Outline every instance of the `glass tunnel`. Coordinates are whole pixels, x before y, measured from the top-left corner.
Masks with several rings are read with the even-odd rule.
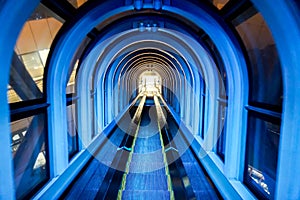
[[[17,4],[12,1],[4,1],[0,7],[0,17],[2,24],[0,34],[0,61],[1,65],[0,82],[0,127],[1,131],[0,148],[0,199],[248,199],[300,199],[300,173],[296,173],[300,166],[300,103],[300,58],[300,3],[295,0],[264,1],[260,0],[35,0],[19,0]]]

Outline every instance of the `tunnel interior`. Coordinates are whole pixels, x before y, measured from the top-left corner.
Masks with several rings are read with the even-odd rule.
[[[1,127],[4,136],[0,143],[1,158],[7,161],[0,169],[0,199],[78,199],[82,198],[137,199],[153,198],[168,199],[280,199],[285,198],[296,199],[300,197],[300,175],[290,176],[294,168],[300,167],[298,156],[300,152],[298,135],[300,115],[294,113],[300,112],[299,69],[300,62],[297,54],[300,50],[299,2],[293,1],[279,1],[276,5],[266,1],[252,0],[184,0],[119,0],[107,1],[85,0],[35,0],[30,3],[23,0],[17,6],[7,1],[0,10],[0,19],[15,14],[10,20],[4,23],[0,41],[3,47],[0,51],[3,72],[0,76],[3,81],[0,85]]]

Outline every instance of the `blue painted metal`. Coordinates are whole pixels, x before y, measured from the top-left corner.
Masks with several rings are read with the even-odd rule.
[[[107,142],[107,139],[113,131],[117,125],[116,121],[114,121],[108,125],[104,131],[103,132],[103,134],[99,134],[91,144],[88,148],[82,151],[76,156],[75,157],[68,167],[64,173],[60,175],[57,179],[53,179],[46,188],[42,189],[38,194],[33,197],[33,199],[57,199],[61,196],[84,167],[93,157],[102,145]],[[116,134],[115,137],[118,137],[118,134]],[[74,195],[78,195],[78,192],[77,194]]]
[[[134,0],[134,5],[135,9],[140,10],[143,8],[143,0]]]
[[[235,120],[227,122],[227,126],[228,132],[231,132],[230,137],[227,141],[226,148],[231,155],[225,163],[229,164],[225,166],[225,170],[228,177],[240,179],[243,174],[243,167],[244,153],[242,148],[238,151],[230,147],[243,146],[244,140],[243,133],[245,133],[246,116],[246,112],[243,110],[243,106],[247,104],[248,96],[248,83],[246,65],[245,61],[244,61],[242,52],[239,47],[238,43],[229,29],[220,18],[215,16],[215,14],[210,12],[210,11],[200,7],[196,7],[188,3],[183,4],[181,1],[172,1],[172,7],[163,7],[171,12],[180,13],[202,28],[213,41],[218,49],[223,59],[224,65],[227,72],[228,82],[228,113],[227,117]],[[240,110],[242,112],[236,112],[236,110]],[[189,12],[185,12],[188,8]],[[205,84],[209,87],[211,85]]]
[[[17,38],[17,37],[20,32],[23,25],[34,9],[38,4],[39,0],[34,0],[30,2],[24,1],[19,1],[17,5],[14,1],[5,1],[1,3],[0,12],[0,21],[3,22],[1,26],[0,39],[1,48],[0,49],[0,59],[1,69],[0,80],[1,78],[0,87],[0,127],[2,134],[1,133],[0,148],[1,152],[0,159],[4,161],[1,165],[0,172],[0,199],[15,199],[13,179],[13,171],[11,150],[10,143],[11,139],[10,132],[10,125],[9,127],[10,117],[9,110],[7,98],[7,87],[9,83],[9,73],[13,51]]]
[[[292,169],[299,169],[300,165],[299,155],[300,149],[300,139],[299,135],[300,125],[300,117],[299,113],[300,109],[300,89],[299,91],[300,83],[300,72],[299,68],[300,64],[300,60],[298,55],[300,51],[300,42],[299,9],[295,2],[291,1],[278,0],[275,4],[267,1],[251,0],[263,16],[271,31],[276,44],[279,55],[282,68],[284,99],[281,126],[281,131],[277,172],[277,184],[275,198],[278,199],[282,199],[287,197],[291,199],[300,199],[300,181],[300,174],[293,171]]]
[[[81,16],[82,18],[77,21],[73,21],[67,24],[60,31],[56,37],[60,38],[56,40],[52,49],[50,52],[50,62],[47,63],[47,69],[45,73],[47,73],[47,101],[51,103],[49,109],[49,132],[53,133],[49,139],[50,146],[54,147],[57,142],[65,144],[51,149],[50,158],[53,162],[52,169],[52,175],[55,176],[61,173],[67,167],[68,163],[67,159],[68,155],[67,150],[67,138],[62,138],[62,135],[66,135],[67,130],[66,115],[66,111],[65,107],[66,103],[66,94],[67,76],[69,68],[69,64],[77,48],[88,32],[94,28],[99,22],[116,14],[122,12],[132,9],[132,6],[115,9],[115,7],[119,3],[110,1],[102,3],[100,7],[95,7],[87,13],[88,17],[83,17],[84,13],[80,13],[77,19]],[[90,142],[92,133],[91,132],[91,125],[89,125],[85,131],[80,130],[81,135],[84,146]],[[87,125],[90,120],[86,121],[79,121],[79,129],[83,125]],[[91,1],[91,5],[87,5],[86,7],[93,7],[95,2]],[[107,11],[109,15],[102,15]],[[81,119],[87,119],[87,116],[83,117]],[[123,5],[121,0],[118,2]],[[113,12],[109,12],[111,10],[115,10]],[[85,103],[82,105],[90,105]],[[81,98],[77,101],[80,102]]]
[[[287,195],[293,198],[299,198],[299,189],[298,176],[295,178],[294,174],[288,175],[293,167],[300,168],[300,163],[295,161],[300,150],[298,145],[300,141],[297,133],[300,128],[299,124],[295,123],[299,117],[297,113],[300,109],[299,100],[300,96],[299,85],[299,73],[298,66],[300,66],[299,60],[296,52],[300,52],[299,23],[299,11],[293,6],[292,2],[279,0],[276,4],[265,1],[253,0],[254,3],[262,13],[270,27],[278,48],[283,68],[285,99],[283,113],[282,134],[280,148],[280,160],[278,170],[278,175],[277,198],[280,199]],[[119,13],[134,10],[132,6],[109,12],[115,8],[115,2],[112,3],[105,3],[98,7],[94,7],[89,14],[81,12],[81,16],[77,18],[77,22],[73,22],[62,31],[56,45],[57,49],[53,50],[53,62],[51,60],[48,81],[48,93],[52,96],[48,98],[48,103],[51,103],[50,115],[53,115],[50,121],[54,128],[49,129],[52,131],[58,130],[59,125],[64,123],[65,113],[58,113],[58,110],[63,110],[65,103],[64,93],[67,77],[66,72],[69,66],[70,61],[78,45],[88,32],[100,22]],[[229,106],[235,109],[231,110],[231,119],[235,118],[242,119],[236,125],[230,126],[233,132],[233,137],[237,136],[236,134],[244,133],[244,125],[245,117],[244,113],[236,115],[232,113],[239,109],[236,105],[245,105],[248,92],[242,88],[247,88],[247,82],[244,61],[236,58],[243,55],[239,49],[238,44],[233,38],[230,32],[221,20],[213,14],[204,9],[204,11],[193,6],[174,0],[172,6],[168,7],[171,1],[163,1],[167,4],[161,8],[165,11],[169,11],[172,13],[181,13],[182,17],[188,18],[196,25],[203,28],[211,37],[216,44],[221,53],[226,65],[230,80],[229,85],[230,95],[236,94],[235,99],[229,102]],[[2,71],[1,70],[0,97],[1,129],[4,134],[0,141],[1,155],[1,160],[11,160],[9,136],[9,112],[6,95],[9,73],[10,60],[16,39],[19,32],[26,19],[39,2],[37,1],[28,2],[23,0],[18,2],[18,5],[8,1],[3,4],[0,9],[0,18],[7,23],[2,24],[2,30],[0,34],[0,42],[2,47],[0,51]],[[12,169],[11,162],[6,162],[0,170],[0,180],[6,181],[0,189],[0,196],[6,198],[13,198]],[[243,166],[236,160],[243,159],[242,150],[232,154],[232,159],[226,161],[229,167],[235,166],[235,171],[228,170],[229,177],[239,179],[239,169],[243,169]],[[241,147],[242,142],[242,138],[238,140],[233,138],[227,146],[236,146]],[[53,122],[59,117],[63,117],[62,122]],[[213,18],[217,19],[217,23],[212,19],[207,16],[214,16]],[[189,11],[186,16],[186,12],[178,12],[182,10]],[[138,7],[140,9],[142,5],[140,0]],[[211,26],[204,21],[212,22]],[[64,125],[61,134],[66,130]],[[121,4],[124,1],[116,1]],[[242,83],[241,87],[237,86]],[[231,50],[228,54],[227,50]],[[241,70],[236,68],[241,67]],[[63,166],[58,173],[63,169]]]

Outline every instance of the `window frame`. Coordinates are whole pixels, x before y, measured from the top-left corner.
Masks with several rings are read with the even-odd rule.
[[[46,168],[47,178],[39,183],[32,189],[27,192],[22,198],[28,198],[30,197],[42,188],[51,178],[51,174],[50,167],[52,162],[49,155],[50,153],[50,148],[48,138],[49,134],[48,129],[48,122],[47,124],[48,119],[47,110],[49,106],[49,104],[45,103],[43,103],[43,99],[33,99],[35,100],[31,100],[13,103],[9,104],[10,106],[10,122],[12,122],[23,119],[33,116],[33,117],[40,114],[43,114],[45,118],[44,120],[45,140],[45,149],[46,153],[45,157],[46,161]]]

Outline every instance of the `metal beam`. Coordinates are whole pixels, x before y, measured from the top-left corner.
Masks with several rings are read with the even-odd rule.
[[[86,35],[93,40],[96,39],[99,34],[99,31],[95,28],[94,28]]]
[[[221,16],[227,20],[231,21],[239,16],[244,12],[250,8],[254,6],[253,5],[249,0],[231,0],[222,8],[220,12]]]
[[[69,20],[71,20],[74,16],[76,12],[76,10],[68,1],[64,0],[65,1],[59,0],[42,0],[41,3],[51,10],[59,16],[66,21]]]
[[[25,66],[20,60],[16,53],[14,51],[13,55],[11,67],[10,72],[10,77],[9,84],[23,101],[33,99],[42,98],[43,96],[42,92],[40,90],[31,76],[28,72]]]
[[[43,146],[45,147],[46,130],[45,129],[45,119],[44,115],[37,115],[39,116],[34,116],[23,140],[19,147],[14,156],[15,185],[17,194],[22,194],[26,193],[28,189],[28,185],[35,186],[31,184],[34,182],[38,183],[42,180],[36,180],[34,176],[34,166],[38,156]],[[46,178],[46,176],[48,175],[44,174]]]

